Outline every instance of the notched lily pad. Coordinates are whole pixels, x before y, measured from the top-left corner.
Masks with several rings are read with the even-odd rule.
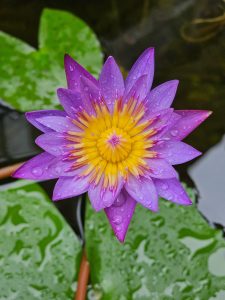
[[[69,53],[72,56],[85,67],[96,77],[99,73],[102,63],[102,55],[99,42],[93,31],[81,20],[68,12],[45,9],[41,17],[39,35],[39,51],[33,48],[22,41],[0,31],[0,97],[9,103],[15,108],[23,111],[43,109],[49,109],[58,108],[59,105],[56,96],[56,89],[61,86],[65,86],[65,76],[63,68],[63,58],[65,53]]]
[[[125,300],[129,299],[148,300],[176,300],[193,299],[193,294],[196,299],[212,299],[225,290],[225,275],[224,271],[225,255],[225,242],[222,236],[222,232],[211,228],[199,213],[195,205],[188,207],[182,207],[161,199],[159,213],[155,214],[138,205],[128,232],[125,244],[121,245],[114,236],[103,212],[97,213],[93,212],[92,208],[88,204],[86,219],[86,244],[88,256],[91,266],[91,280],[93,287],[90,293],[92,298],[108,300]],[[191,189],[186,189],[194,201],[194,193]]]
[[[73,299],[79,267],[81,252],[81,245],[74,233],[43,191],[38,184],[26,183],[23,187],[17,182],[11,189],[0,192],[0,264],[1,268],[0,277],[0,299],[30,299],[53,300]]]

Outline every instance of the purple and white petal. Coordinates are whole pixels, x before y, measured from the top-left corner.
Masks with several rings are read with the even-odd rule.
[[[152,150],[157,152],[158,157],[166,159],[170,164],[174,165],[184,163],[189,161],[201,155],[201,152],[200,152],[186,143],[179,141],[161,141],[156,145],[152,147]]]
[[[43,117],[57,116],[58,117],[65,117],[66,115],[67,114],[63,111],[59,110],[38,110],[40,111],[36,111],[26,112],[25,114],[27,121],[37,128],[43,132],[51,132],[53,131],[51,128],[47,127],[36,120]]]
[[[142,75],[144,76],[139,77],[137,81],[135,82],[133,86],[128,93],[125,92],[123,99],[123,101],[124,103],[131,99],[134,99],[138,101],[139,102],[144,100],[147,94],[149,89],[147,83],[148,78],[147,75]]]
[[[62,200],[68,198],[77,196],[84,193],[88,190],[89,184],[89,178],[87,177],[61,177],[57,182],[54,189],[53,194],[53,201]]]
[[[182,186],[180,182],[175,178],[171,178],[173,179],[162,179],[164,180],[158,179],[153,179],[158,193],[160,196],[161,197],[178,204],[185,205],[190,205],[193,203],[192,202],[188,195]]]
[[[105,208],[105,212],[108,219],[117,238],[121,243],[123,243],[130,223],[135,210],[136,204],[137,202],[123,189],[119,195],[118,196],[113,205],[107,208]]]
[[[146,161],[150,169],[149,170],[148,175],[152,177],[161,179],[177,177],[177,173],[175,169],[164,159],[159,159],[155,158],[153,159],[146,159]]]
[[[68,115],[69,116],[73,118],[74,118],[76,113],[84,109],[84,104],[81,97],[81,94],[75,91],[72,91],[68,89],[60,88],[57,90],[57,94],[61,104]]]
[[[25,163],[18,169],[14,172],[13,177],[16,178],[20,178],[34,180],[47,180],[57,178],[61,176],[64,176],[73,175],[73,172],[68,171],[71,167],[72,161],[70,161],[66,162],[62,160],[62,157],[56,157],[46,152],[44,152],[29,160]]]
[[[130,195],[130,196],[142,205],[147,208],[153,211],[158,211],[158,196],[153,182],[151,178],[147,178],[143,177],[137,178],[132,175],[130,175],[127,180],[127,181],[124,186],[126,190]]]
[[[148,92],[149,91],[152,85],[154,73],[154,48],[149,48],[145,50],[134,64],[131,69],[126,79],[125,84],[125,93],[127,94],[133,86],[134,84],[138,79],[140,77],[144,75],[147,75],[147,82],[146,80]]]
[[[44,116],[46,117],[37,118],[37,121],[41,124],[48,128],[53,130],[57,132],[64,133],[70,131],[81,131],[81,129],[74,124],[72,123],[72,119],[70,119],[67,115],[66,117],[62,116]]]
[[[123,77],[120,70],[113,57],[110,56],[106,61],[102,69],[102,71],[99,78],[99,83],[102,95],[111,113],[113,111],[115,100],[116,100],[120,99],[123,95],[124,91],[124,82]]]
[[[80,77],[82,76],[87,78],[93,82],[93,84],[98,85],[98,83],[96,79],[86,70],[78,63],[74,60],[67,54],[66,54],[64,58],[64,63],[66,76],[67,80],[68,88],[80,92]]]
[[[170,107],[174,99],[179,81],[177,80],[173,80],[166,82],[158,86],[152,90],[150,92],[146,98],[146,100],[149,112],[153,112],[164,109]]]
[[[211,111],[199,110],[176,110],[175,113],[181,117],[177,121],[164,136],[172,140],[181,140],[185,138],[188,135],[206,119],[210,116],[212,112]]]
[[[91,202],[92,206],[96,211],[100,211],[100,210],[111,206],[119,194],[124,184],[123,180],[121,178],[118,183],[118,185],[116,189],[112,191],[113,190],[108,190],[110,189],[103,190],[102,183],[102,179],[100,182],[97,186],[91,185],[88,191],[88,195]]]
[[[68,152],[69,148],[67,147],[68,143],[68,142],[65,138],[64,134],[55,132],[49,132],[51,133],[46,133],[39,136],[35,141],[36,144],[44,150],[49,153],[55,156],[62,156],[66,154]]]

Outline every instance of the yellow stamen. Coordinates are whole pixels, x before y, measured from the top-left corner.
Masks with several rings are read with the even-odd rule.
[[[120,177],[126,179],[131,174],[137,177],[143,175],[149,168],[145,159],[156,157],[156,152],[150,150],[154,143],[149,137],[156,133],[154,129],[148,129],[152,121],[142,120],[145,110],[143,103],[137,103],[135,99],[131,99],[123,106],[121,100],[116,100],[113,111],[111,115],[104,101],[100,104],[93,104],[95,115],[90,115],[84,111],[80,112],[76,120],[72,122],[81,129],[81,132],[75,132],[69,131],[66,138],[71,142],[68,146],[70,153],[69,159],[75,159],[73,169],[83,166],[88,166],[82,173],[81,176],[89,176],[90,183],[98,184],[101,180],[103,188],[116,188]]]

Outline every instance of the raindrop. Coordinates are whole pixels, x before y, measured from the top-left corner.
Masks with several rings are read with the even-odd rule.
[[[107,207],[111,206],[111,202],[109,198],[108,200],[105,196],[105,199],[103,196],[103,202],[106,206]]]
[[[122,217],[118,215],[119,216],[115,216],[114,220],[113,218],[113,223],[117,224],[117,225],[121,224],[122,221]]]
[[[41,176],[43,173],[42,169],[40,167],[36,167],[31,170],[33,171],[31,171],[34,176],[37,177]]]
[[[123,205],[125,202],[125,197],[124,196],[120,194],[114,202],[114,204],[112,204],[116,207],[119,207]]]
[[[163,190],[167,190],[168,189],[168,185],[167,184],[163,184],[162,187]]]
[[[55,173],[58,174],[61,172],[61,167],[57,166],[55,169]]]
[[[173,198],[171,194],[170,193],[167,197],[168,200],[172,200]]]
[[[119,224],[117,227],[116,225],[116,229],[117,231],[121,231],[122,228]]]
[[[173,130],[169,133],[171,133],[171,135],[175,137],[176,135],[177,137],[178,131],[179,130]]]
[[[70,64],[69,68],[71,72],[74,70],[72,66]]]

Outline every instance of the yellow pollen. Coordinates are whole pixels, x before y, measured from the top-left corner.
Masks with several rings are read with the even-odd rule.
[[[148,168],[146,159],[156,157],[156,153],[151,148],[154,144],[150,137],[157,132],[150,128],[151,121],[142,120],[144,113],[144,105],[131,98],[125,105],[122,105],[120,100],[116,101],[114,106],[114,110],[111,114],[104,103],[94,105],[95,115],[90,116],[85,112],[80,112],[77,118],[74,122],[82,131],[78,133],[72,132],[68,132],[67,138],[69,142],[70,154],[69,159],[74,158],[74,163],[73,168],[75,169],[86,166],[81,176],[89,176],[91,183],[97,184],[101,181],[104,188],[116,188],[120,177],[126,180],[130,174],[137,176],[143,175]]]

